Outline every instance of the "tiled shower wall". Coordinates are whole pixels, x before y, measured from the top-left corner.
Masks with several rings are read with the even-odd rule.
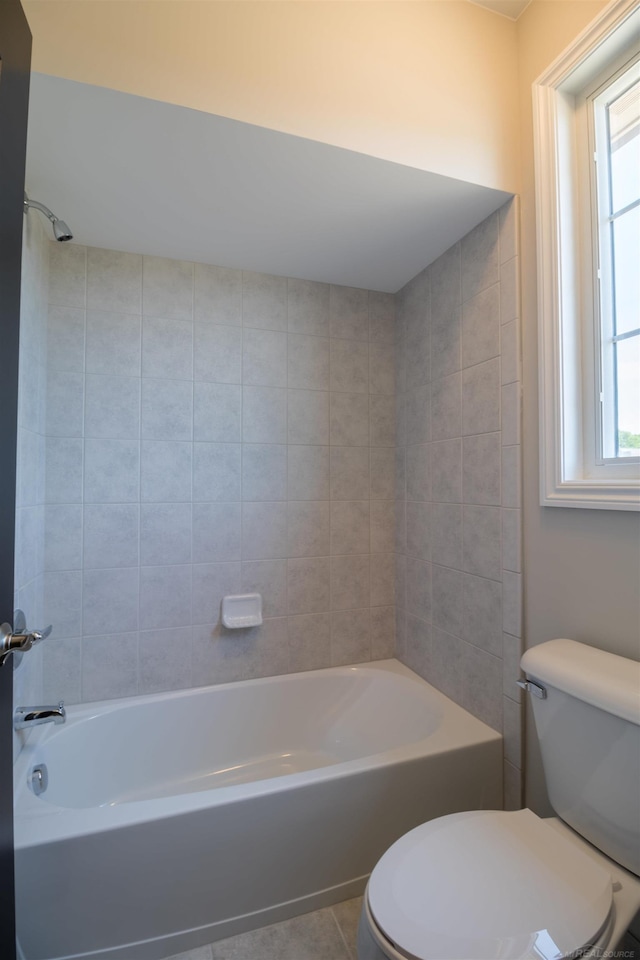
[[[50,243],[46,425],[45,618],[54,624],[54,634],[44,646],[44,697],[73,702],[131,695],[387,657],[394,652],[394,297],[368,291],[80,246]],[[263,594],[265,623],[254,630],[225,631],[219,623],[220,600],[225,594],[251,591]]]
[[[397,657],[475,715],[504,734],[505,753],[504,774],[506,807],[520,806],[521,762],[521,706],[517,684],[521,646],[520,362],[520,321],[518,292],[517,201],[513,200],[480,224],[398,293],[397,394]]]
[[[14,583],[15,591],[14,608],[23,610],[30,630],[44,627],[43,610],[45,459],[45,360],[49,243],[37,214],[32,214],[24,219],[23,240],[19,358],[19,393],[17,447],[15,566]],[[16,704],[40,702],[42,694],[42,645],[30,650],[14,674],[14,700]],[[16,752],[20,745],[20,735],[14,735]]]

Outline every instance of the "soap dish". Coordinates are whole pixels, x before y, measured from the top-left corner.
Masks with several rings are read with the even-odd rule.
[[[222,624],[229,629],[240,629],[262,625],[262,598],[260,594],[233,595],[225,596],[222,601]]]

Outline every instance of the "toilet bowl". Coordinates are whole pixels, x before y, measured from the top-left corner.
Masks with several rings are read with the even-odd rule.
[[[515,812],[487,811],[457,814],[424,824],[404,836],[386,852],[372,873],[365,895],[358,936],[358,960],[487,960],[495,958],[549,960],[569,956],[601,957],[616,947],[640,909],[640,879],[602,855],[558,819],[540,819],[529,809]]]
[[[604,957],[618,945],[640,910],[640,665],[567,640],[545,643],[524,655],[523,666],[536,692],[534,711],[551,801],[563,818],[542,819],[528,809],[511,812],[482,810],[459,813],[426,822],[405,835],[389,848],[373,870],[365,894],[358,935],[358,960],[559,960],[564,957]]]

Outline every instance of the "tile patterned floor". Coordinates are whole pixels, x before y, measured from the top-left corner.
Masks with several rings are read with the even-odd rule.
[[[323,909],[255,930],[174,956],[169,960],[357,960],[356,947],[356,936],[362,898],[354,898]]]

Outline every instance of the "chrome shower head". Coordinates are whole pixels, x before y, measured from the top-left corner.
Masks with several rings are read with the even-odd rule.
[[[37,201],[30,200],[25,192],[23,212],[26,215],[30,207],[36,209],[43,213],[51,221],[55,239],[60,242],[68,241],[73,239],[73,235],[66,222],[56,217],[49,208]]]
[[[63,242],[73,239],[73,234],[65,221],[56,218],[52,222],[53,231],[56,241]]]

